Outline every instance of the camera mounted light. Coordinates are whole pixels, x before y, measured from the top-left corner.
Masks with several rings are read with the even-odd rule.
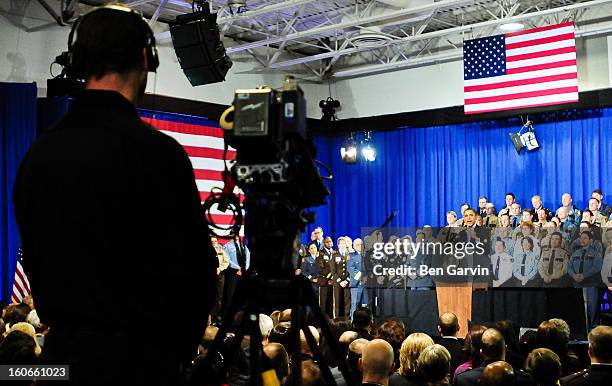
[[[365,133],[365,137],[362,141],[362,144],[361,149],[362,155],[367,162],[374,162],[376,159],[376,149],[375,149],[371,134],[371,131],[369,131]]]
[[[340,150],[341,154],[342,161],[349,164],[353,164],[357,162],[357,143],[354,138],[352,131],[346,140],[343,144]]]
[[[334,100],[331,96],[324,100],[320,100],[319,105],[321,109],[323,114],[320,120],[327,121],[336,121],[336,109],[340,107],[340,101]]]

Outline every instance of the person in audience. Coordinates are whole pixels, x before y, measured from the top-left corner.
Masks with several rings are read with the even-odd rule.
[[[423,381],[432,386],[446,386],[450,385],[449,380],[449,372],[451,356],[447,348],[439,344],[435,344],[425,348],[418,357],[417,367]]]
[[[522,220],[521,210],[521,206],[516,202],[514,202],[510,207],[510,212],[509,210],[511,228],[513,229],[517,228],[520,224]]]
[[[314,243],[320,251],[324,246],[324,237],[323,228],[319,226],[317,226],[313,231],[313,234],[315,237]]]
[[[369,340],[374,339],[371,333],[374,321],[372,313],[369,308],[365,307],[359,307],[353,312],[352,323],[352,330],[358,333],[360,337]]]
[[[266,346],[269,342],[269,338],[272,331],[274,327],[273,321],[271,317],[265,314],[259,314],[259,324],[260,332],[262,339],[262,345]]]
[[[536,284],[533,280],[538,275],[539,257],[539,248],[534,248],[535,246],[534,237],[526,236],[520,239],[519,247],[515,246],[514,253],[513,275],[520,286],[527,286]]]
[[[284,384],[286,378],[289,372],[289,356],[284,346],[278,343],[270,343],[263,348],[263,352],[268,358],[275,372],[280,384]]]
[[[489,227],[493,228],[501,226],[500,225],[500,221],[496,214],[494,204],[489,202],[490,203],[486,203],[485,208],[485,214],[483,218],[483,224],[485,227]]]
[[[497,361],[486,366],[483,371],[482,374],[480,385],[485,386],[515,386],[515,375],[513,367],[509,363],[502,361]]]
[[[301,366],[301,380],[302,378],[301,386],[326,386],[320,369],[314,362],[310,361],[302,361]],[[291,372],[288,373],[285,384],[287,386],[294,386],[293,379]]]
[[[542,251],[539,263],[538,272],[545,285],[549,285],[552,286],[562,284],[566,276],[567,272],[569,258],[566,250],[562,248],[562,235],[558,232],[554,232],[550,238],[550,247]]]
[[[517,330],[514,325],[510,320],[500,320],[495,323],[495,328],[503,334],[506,347],[504,360],[512,365],[516,369],[522,369],[524,364],[525,356],[521,352],[519,345]]]
[[[488,198],[485,196],[480,196],[478,202],[478,206],[477,215],[479,215],[483,218],[487,216],[486,206],[488,203]]]
[[[499,213],[500,218],[502,214],[506,214],[510,215],[511,213],[510,212],[512,204],[516,202],[515,195],[511,192],[507,192],[505,196],[505,207],[500,210]]]
[[[347,361],[349,369],[354,378],[355,384],[362,384],[362,375],[361,371],[359,367],[359,362],[362,356],[363,351],[365,347],[369,342],[367,339],[360,338],[353,341],[349,346],[347,357]]]
[[[456,375],[465,371],[480,367],[482,360],[480,353],[481,349],[482,337],[483,332],[488,328],[478,325],[472,325],[466,335],[463,350],[466,353],[467,361],[458,366],[454,373],[452,375],[453,380]]]
[[[600,203],[599,212],[605,217],[610,217],[612,214],[612,207],[608,205],[604,204],[604,195],[602,191],[598,188],[597,188],[593,190],[591,197],[597,199]]]
[[[601,206],[601,202],[597,198],[591,197],[588,202],[588,208],[592,214],[593,218],[592,220],[592,224],[599,227],[605,226],[608,220],[607,216],[602,215],[599,210]]]
[[[394,359],[393,349],[389,343],[381,339],[374,339],[367,344],[364,349],[359,363],[362,374],[362,385],[389,386],[389,376],[392,371]]]
[[[580,234],[580,242],[581,248],[577,250],[571,255],[568,266],[568,273],[577,285],[583,285],[595,284],[602,267],[602,257],[599,250],[593,247],[593,236],[591,232],[585,231]]]
[[[333,284],[331,266],[332,257],[335,252],[333,249],[333,240],[329,237],[325,237],[323,243],[324,245],[319,252],[319,255],[315,262],[317,269],[319,291],[318,292],[319,304],[322,311],[329,316],[333,315],[333,306],[332,302],[333,294]]]
[[[308,343],[305,333],[300,329],[300,352],[302,357],[302,361],[308,361],[306,360],[314,361],[313,353],[312,349]],[[309,329],[315,341],[315,343],[318,347],[320,340],[320,336],[317,329],[313,326],[308,326]],[[289,345],[284,347],[290,347]]]
[[[303,260],[298,273],[304,276],[310,281],[314,292],[318,297],[318,272],[316,262],[319,252],[317,247],[315,243],[310,243],[307,249],[307,253]]]
[[[31,309],[27,304],[21,303],[13,304],[6,307],[4,314],[3,319],[5,323],[5,328],[7,332],[12,325],[21,322],[25,322],[29,313]]]
[[[401,345],[405,338],[405,328],[404,324],[400,321],[396,320],[388,320],[379,326],[376,332],[376,338],[385,340],[390,343],[393,348],[395,361],[393,370],[395,371],[399,366],[399,354]]]
[[[419,385],[422,381],[421,375],[418,371],[418,358],[425,348],[434,345],[433,340],[427,334],[421,333],[412,333],[402,343],[400,350],[400,361],[398,371],[391,376],[390,381],[390,386],[414,386]]]
[[[562,194],[562,207],[567,208],[568,216],[569,220],[574,223],[575,226],[578,226],[581,218],[582,213],[573,203],[572,196],[568,193]]]
[[[448,227],[457,226],[456,222],[457,222],[457,213],[451,210],[446,212],[446,217],[447,225]]]
[[[17,329],[10,332],[0,342],[0,364],[5,365],[17,365],[24,366],[37,364],[38,358],[36,340],[29,334],[23,331]],[[30,384],[31,382],[26,383]]]
[[[338,250],[333,253],[330,264],[333,286],[333,317],[335,318],[348,316],[350,308],[350,296],[348,263],[349,255],[345,239],[341,237],[337,241]]]
[[[513,275],[514,258],[506,251],[506,243],[503,239],[499,238],[495,242],[495,253],[491,255],[491,263],[492,271],[491,271],[493,279],[492,283],[493,287],[500,287],[514,284]],[[507,237],[505,241],[512,243],[511,237]]]
[[[552,319],[547,321],[543,321],[538,327],[536,338],[537,347],[553,350],[559,358],[561,365],[561,376],[565,376],[577,372],[582,368],[578,357],[568,349],[569,337],[570,333],[568,324],[561,319]]]
[[[362,254],[362,250],[363,244],[361,239],[357,238],[353,242],[354,253],[350,255],[347,268],[349,273],[350,281],[349,285],[350,289],[351,305],[349,312],[349,317],[352,318],[354,311],[360,306],[367,306],[369,301],[368,292],[365,286],[365,279],[366,277],[364,261]]]
[[[481,366],[455,375],[454,386],[476,386],[482,376],[485,367],[492,363],[505,360],[506,352],[505,340],[502,334],[498,329],[490,328],[483,332],[481,342],[481,355],[483,359]],[[515,370],[515,386],[530,386],[535,384],[529,375]]]
[[[566,206],[560,206],[557,211],[557,216],[561,223],[561,230],[567,234],[573,234],[574,230],[575,230],[577,225],[574,219],[570,217],[569,210]]]
[[[612,327],[608,326],[596,326],[588,335],[588,343],[589,341],[588,353],[591,363],[589,368],[561,379],[562,386],[607,386],[612,385]]]
[[[450,354],[450,374],[454,374],[456,368],[467,360],[466,354],[463,350],[464,344],[456,337],[460,330],[459,320],[455,314],[447,312],[440,315],[438,325],[437,327],[441,337],[438,343],[446,348]]]
[[[230,262],[228,254],[218,242],[217,237],[211,236],[210,240],[214,250],[215,250],[218,261],[217,276],[217,284],[216,288],[215,301],[213,305],[213,309],[211,311],[211,322],[219,322],[221,318],[221,313],[225,282],[225,271],[229,266]]]
[[[525,368],[527,373],[531,375],[537,386],[557,386],[561,375],[561,361],[557,354],[551,350],[546,348],[539,348],[530,352],[527,358]]]
[[[460,212],[462,216],[462,218],[457,221],[457,225],[461,227],[462,227],[466,226],[465,221],[465,212],[466,210],[471,208],[469,204],[466,202],[464,202],[460,207]],[[474,209],[474,220],[475,222],[475,218],[476,212]]]
[[[545,218],[547,222],[548,221],[553,217],[553,213],[548,209],[544,207],[543,206],[540,195],[534,195],[531,200],[532,204],[532,206],[531,213],[533,218],[533,222],[539,222],[540,220],[539,216],[538,215],[538,211],[542,210],[545,214]]]
[[[535,220],[535,216],[533,212],[529,209],[525,208],[521,213],[521,218],[520,223],[533,223]]]
[[[583,222],[585,222],[589,224],[589,225],[593,225],[595,220],[595,217],[593,212],[589,209],[585,209],[582,213],[582,215],[581,219],[578,224],[579,225]]]

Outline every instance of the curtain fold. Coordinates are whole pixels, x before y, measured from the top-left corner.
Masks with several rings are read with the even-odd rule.
[[[316,224],[310,225],[302,241],[307,241],[315,225],[321,225],[326,233],[337,237],[341,235],[359,236],[361,227],[379,226],[394,210],[400,210],[399,215],[389,226],[445,226],[445,211],[452,210],[458,213],[463,202],[476,206],[480,195],[486,195],[499,211],[504,205],[505,192],[514,192],[522,207],[531,207],[531,196],[538,194],[542,196],[545,207],[554,210],[560,206],[562,193],[569,192],[574,198],[574,203],[581,208],[585,207],[593,189],[599,187],[604,191],[606,204],[612,203],[612,173],[610,169],[612,152],[612,109],[595,109],[559,114],[564,120],[543,117],[540,124],[536,118],[534,126],[541,149],[530,152],[524,150],[517,154],[507,134],[520,130],[521,122],[489,121],[432,127],[412,128],[405,127],[390,131],[372,133],[378,155],[375,162],[368,163],[360,159],[356,164],[343,164],[339,150],[345,137],[316,136],[315,141],[319,151],[318,158],[334,170],[334,179],[328,184],[332,194],[328,199],[329,205],[313,209],[317,215]]]
[[[37,88],[35,83],[26,84],[12,83],[0,83],[0,214],[0,267],[1,297],[2,301],[10,300],[17,253],[20,242],[14,214],[13,199],[13,187],[19,164],[36,137],[37,101]]]

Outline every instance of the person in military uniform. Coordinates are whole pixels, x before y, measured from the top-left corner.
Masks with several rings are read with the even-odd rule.
[[[612,288],[612,245],[607,243],[606,252],[603,261],[601,272],[601,277],[604,284],[607,288]],[[608,298],[609,303],[610,302],[611,298]],[[612,229],[608,230],[612,233]]]
[[[319,252],[316,244],[314,242],[307,245],[307,253],[304,257],[301,265],[298,273],[304,276],[311,282],[315,295],[318,291],[318,273],[316,265],[316,260],[319,254]]]
[[[495,253],[491,255],[491,268],[492,286],[495,287],[510,286],[514,283],[513,276],[513,267],[514,259],[511,255],[507,253],[505,242],[499,238],[495,242]]]
[[[498,217],[496,216],[495,212],[495,208],[493,204],[493,203],[488,202],[490,203],[486,203],[485,208],[485,214],[483,218],[483,226],[488,227],[494,228],[500,226],[500,221]]]
[[[546,216],[546,221],[549,221],[553,216],[553,212],[548,209],[544,207],[542,203],[541,198],[539,195],[534,195],[531,200],[533,208],[529,210],[531,213],[533,218],[532,222],[538,222],[540,221],[540,217],[538,215],[538,211],[542,210],[545,212]]]
[[[568,234],[572,235],[576,227],[576,222],[570,218],[569,211],[569,207],[561,206],[557,211],[557,216],[561,222],[561,226],[562,230]]]
[[[213,309],[211,311],[211,321],[215,322],[219,321],[223,298],[225,279],[225,270],[229,267],[230,261],[229,255],[227,253],[219,243],[217,238],[213,236],[210,239],[213,247],[216,253],[218,259],[217,278],[217,283],[215,301],[213,305]]]
[[[328,315],[332,315],[331,303],[332,297],[332,285],[331,260],[335,251],[333,248],[333,240],[329,236],[324,238],[323,243],[323,248],[319,251],[319,255],[315,262],[317,270],[319,290],[319,304],[322,311]]]
[[[601,227],[607,223],[608,219],[605,215],[600,212],[601,201],[593,197],[589,199],[588,206],[593,215],[592,224],[596,226]]]
[[[510,215],[512,203],[513,205],[516,201],[514,193],[510,192],[507,192],[505,196],[505,207],[500,210],[498,214],[500,217],[504,214],[506,214]]]
[[[515,202],[511,205],[509,215],[510,213],[510,225],[513,229],[517,228],[520,224],[522,220],[521,208],[520,204],[519,204]]]
[[[588,335],[589,346],[588,347],[588,353],[591,363],[588,368],[577,373],[561,378],[560,384],[564,386],[607,386],[612,385],[612,327],[608,326],[596,326]]]
[[[500,240],[504,242],[505,248],[505,252],[511,256],[513,256],[514,252],[514,247],[515,241],[512,235],[510,228],[501,226],[503,227],[496,228],[495,232],[493,236],[493,240]],[[501,217],[507,222],[509,218],[507,214]]]
[[[488,198],[485,196],[480,196],[479,199],[478,204],[478,208],[477,215],[481,216],[482,218],[486,217],[487,213],[486,208],[487,203],[488,205]]]
[[[337,240],[338,250],[333,253],[330,265],[333,285],[333,318],[349,316],[348,315],[350,308],[350,296],[348,262],[349,254],[345,239],[342,237]]]
[[[535,252],[534,238],[529,236],[524,236],[520,241],[520,249],[515,246],[514,255],[513,275],[517,279],[521,286],[527,286],[535,284],[534,281],[538,273],[539,259],[539,249]]]
[[[349,311],[349,318],[352,319],[353,312],[360,306],[366,306],[369,302],[368,292],[365,286],[365,276],[366,276],[362,253],[363,244],[361,239],[357,238],[353,242],[354,253],[350,254],[347,268],[350,280],[349,284],[351,299],[351,307]]]
[[[573,203],[573,197],[568,193],[562,194],[562,207],[568,208],[567,209],[569,221],[573,222],[577,227],[581,220],[582,213]]]
[[[561,247],[563,242],[561,233],[555,231],[550,238],[550,246],[546,246],[543,250],[540,258],[538,271],[545,285],[549,285],[552,286],[561,284],[567,273],[568,263],[568,254],[566,250]]]
[[[597,274],[600,273],[602,266],[602,256],[600,251],[593,246],[593,238],[592,233],[588,231],[585,231],[580,234],[580,241],[581,247],[573,252],[570,258],[568,268],[568,273],[573,279],[576,284],[582,286],[592,284],[596,284]]]

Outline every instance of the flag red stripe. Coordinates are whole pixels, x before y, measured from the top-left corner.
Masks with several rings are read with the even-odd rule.
[[[513,43],[506,43],[506,50],[531,46],[549,43],[566,40],[574,39],[574,33],[565,33],[567,34],[562,34],[554,36],[537,39],[529,40],[521,42]]]
[[[543,90],[533,91],[513,94],[469,99],[465,99],[465,105],[505,101],[526,98],[543,96],[550,95],[567,93],[574,92],[578,92],[578,86],[573,86],[571,87],[566,87]]]
[[[504,107],[500,108],[483,110],[473,111],[468,111],[464,114],[476,114],[501,111],[513,109],[521,109],[548,106],[561,104],[572,103],[578,102],[578,100],[569,100],[565,101],[559,101],[543,103],[535,104],[530,104],[512,107]]]
[[[542,64],[511,69],[506,70],[506,74],[510,75],[512,74],[521,73],[540,70],[555,68],[569,66],[576,65],[576,59],[571,59],[573,60],[568,60],[551,63]]]
[[[14,293],[13,292],[11,299],[13,304],[14,303],[18,303],[21,301],[17,298],[19,297]]]
[[[215,214],[211,215],[212,219],[215,224],[225,225],[234,224],[234,216],[230,214]]]
[[[27,279],[25,277],[25,273],[23,272],[21,267],[17,267],[15,274],[18,275],[21,281],[25,287],[26,291],[29,293],[31,292],[29,287]]]
[[[576,52],[575,45],[570,47],[565,47],[554,49],[536,52],[524,54],[515,55],[506,57],[506,62],[512,62],[529,59],[544,57],[549,56],[566,53]]]
[[[21,298],[21,300],[26,296],[26,292],[24,290],[19,284],[18,282],[14,281],[14,291],[15,289],[18,293],[17,296]]]
[[[200,197],[201,201],[205,201],[211,194],[211,192],[204,192],[200,191]],[[244,194],[238,194],[241,204],[244,200]]]
[[[525,85],[541,83],[560,80],[572,79],[577,78],[577,73],[569,73],[567,74],[560,74],[528,79],[524,79],[512,81],[502,82],[482,85],[470,86],[465,86],[464,89],[465,92],[483,91],[502,88]]]
[[[205,147],[187,146],[183,146],[188,156],[197,157],[213,158],[216,159],[223,160],[223,156],[224,150]],[[228,149],[227,154],[227,159],[230,160],[234,158],[236,151]]]
[[[222,176],[222,172],[220,171],[201,169],[194,169],[195,179],[204,180],[212,180],[221,182],[223,180]]]
[[[568,26],[573,25],[573,22],[567,22],[565,23],[559,24],[541,27],[531,29],[522,31],[513,32],[505,34],[506,38],[509,37],[518,36],[528,34],[550,30],[554,29],[561,28]]]
[[[221,128],[176,122],[147,118],[141,118],[145,121],[160,130],[175,132],[179,133],[188,134],[207,136],[219,138],[224,138],[224,133]]]

